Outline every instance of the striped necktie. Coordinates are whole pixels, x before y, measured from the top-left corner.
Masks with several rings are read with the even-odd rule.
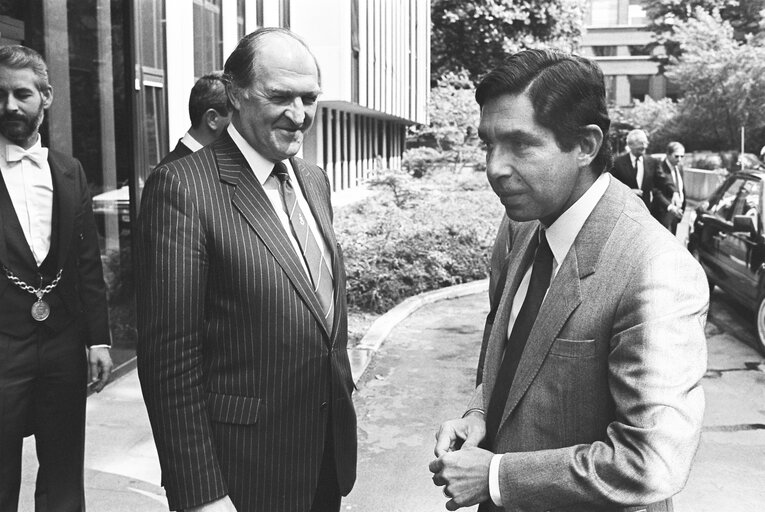
[[[333,283],[329,264],[309,227],[305,217],[297,202],[297,197],[285,165],[281,162],[277,162],[274,167],[272,173],[279,179],[281,192],[294,236],[298,242],[305,262],[310,274],[314,290],[321,305],[329,332],[332,331],[334,316]]]

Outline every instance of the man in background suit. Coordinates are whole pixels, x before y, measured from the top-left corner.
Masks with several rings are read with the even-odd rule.
[[[663,182],[655,191],[655,212],[660,215],[659,220],[672,234],[676,234],[678,222],[682,219],[686,203],[685,183],[683,178],[682,163],[685,153],[685,147],[680,142],[670,142],[667,146],[665,159],[661,162],[660,174],[663,178]]]
[[[663,215],[656,214],[654,203],[654,189],[663,185],[663,181],[658,174],[659,161],[647,154],[648,140],[646,133],[642,130],[637,129],[629,132],[626,139],[628,151],[614,159],[613,166],[610,172],[623,183],[633,190],[636,195],[641,198],[651,213],[661,222]]]
[[[200,77],[192,88],[189,99],[189,115],[191,123],[191,127],[178,142],[175,148],[160,161],[158,167],[188,155],[211,143],[221,135],[230,122],[231,114],[224,83],[222,79],[222,72],[217,71]]]
[[[709,296],[703,271],[685,249],[651,217],[634,193],[607,173],[610,156],[606,143],[609,125],[602,71],[594,63],[581,57],[545,50],[527,50],[514,55],[482,80],[475,95],[482,111],[478,134],[487,144],[487,177],[506,209],[505,232],[498,236],[495,253],[492,279],[505,274],[501,293],[496,314],[485,335],[477,386],[462,418],[442,423],[430,467],[435,485],[444,486],[448,510],[481,503],[479,510],[634,511],[671,511],[669,499],[685,485],[700,434],[705,399],[700,384],[706,368],[704,325]]]
[[[87,181],[79,161],[42,146],[39,131],[45,112],[53,100],[46,64],[38,52],[22,46],[0,46],[0,278],[0,512],[16,511],[19,497],[23,436],[34,434],[39,464],[35,494],[36,510],[73,512],[85,509],[83,479],[86,390],[89,365],[96,392],[104,388],[112,367],[107,307],[98,241]]]
[[[303,41],[287,29],[263,28],[242,38],[224,68],[228,97],[234,109],[230,128],[214,143],[185,158],[157,168],[146,182],[139,221],[139,244],[138,371],[157,447],[170,507],[174,510],[302,512],[339,511],[341,496],[349,493],[356,478],[356,419],[351,397],[353,385],[347,351],[347,321],[344,263],[333,231],[329,181],[324,170],[295,157],[314,118],[321,86],[317,61]]]

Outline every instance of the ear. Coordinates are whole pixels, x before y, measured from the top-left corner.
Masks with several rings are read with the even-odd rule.
[[[597,155],[603,143],[604,138],[602,130],[596,125],[592,124],[582,127],[579,145],[579,153],[577,157],[579,167],[585,167],[590,165]]]
[[[241,92],[238,88],[226,87],[226,93],[229,101],[233,107],[234,110],[239,111],[241,106],[241,100],[240,96]]]
[[[204,113],[203,117],[203,121],[206,126],[212,131],[216,131],[218,127],[220,116],[216,110],[211,108]]]
[[[51,85],[45,90],[40,91],[42,102],[43,109],[47,109],[51,106],[53,99],[53,89]]]

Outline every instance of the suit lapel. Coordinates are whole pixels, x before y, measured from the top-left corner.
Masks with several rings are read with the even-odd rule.
[[[231,202],[269,250],[284,271],[297,292],[329,337],[320,304],[305,273],[301,262],[282,226],[270,201],[244,157],[228,134],[226,131],[213,145],[221,181],[235,187]]]
[[[576,238],[574,244],[562,263],[550,286],[548,293],[542,305],[521,358],[515,378],[511,386],[499,429],[503,425],[529,388],[544,362],[556,338],[570,316],[582,301],[581,282],[595,272],[600,255],[623,209],[626,200],[625,193],[631,193],[627,188],[617,186],[616,180],[612,179],[606,191],[584,224]],[[506,302],[507,298],[503,294],[502,317],[499,324],[495,322],[495,331],[502,330],[506,334],[509,317],[509,308]],[[496,368],[491,375],[491,385],[485,398],[487,405],[496,377]],[[502,353],[498,351],[493,357],[492,364],[498,368]],[[511,299],[517,290],[517,284],[511,292]],[[525,268],[516,270],[522,276]],[[530,246],[530,240],[526,240],[525,247]],[[492,332],[492,343],[496,341]],[[487,369],[489,357],[487,353]],[[525,258],[531,257],[526,253]]]
[[[525,272],[529,266],[533,257],[536,245],[533,239],[538,226],[538,222],[531,222],[524,225],[512,242],[512,249],[509,255],[509,264],[505,284],[491,332],[484,362],[483,374],[484,390],[484,403],[488,405],[501,363],[508,336],[507,328],[513,300]]]
[[[72,170],[65,167],[54,154],[49,152],[49,156],[48,161],[50,166],[53,182],[55,199],[53,203],[57,205],[57,211],[53,213],[58,215],[58,252],[56,261],[59,269],[63,266],[67,258],[73,234],[74,216],[77,207],[74,177]]]
[[[336,253],[336,240],[333,228],[329,201],[323,196],[323,192],[327,187],[324,177],[318,169],[311,169],[302,159],[291,158],[290,161],[300,186],[302,192],[316,221],[329,253],[333,278],[334,326],[338,326],[337,316],[340,312],[339,277],[343,269],[339,268],[340,263]]]

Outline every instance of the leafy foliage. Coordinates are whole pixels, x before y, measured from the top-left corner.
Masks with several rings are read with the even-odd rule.
[[[415,146],[421,145],[432,146],[437,150],[432,156],[440,155],[440,160],[451,162],[455,171],[466,163],[476,165],[480,170],[485,158],[477,134],[477,130],[480,119],[480,111],[475,99],[475,88],[467,73],[463,71],[459,73],[449,72],[439,79],[436,87],[432,88],[429,106],[430,124],[418,126],[410,130],[410,145]],[[428,163],[422,159],[412,162],[415,177],[425,172]],[[404,156],[414,159],[424,156],[424,152]]]
[[[678,57],[681,51],[680,42],[674,37],[673,28],[679,23],[686,22],[694,17],[695,13],[699,9],[709,14],[718,13],[721,20],[728,21],[733,31],[734,38],[738,41],[744,41],[747,34],[758,34],[763,28],[763,15],[765,7],[765,0],[692,0],[688,1],[672,0],[645,0],[643,4],[649,21],[649,28],[657,35],[657,43],[663,45],[667,55]]]
[[[683,54],[667,68],[667,77],[678,85],[683,93],[683,98],[677,106],[677,116],[665,127],[666,131],[685,141],[687,149],[730,149],[740,146],[740,126],[747,128],[748,151],[758,151],[765,129],[765,47],[762,40],[750,36],[742,43],[735,39],[733,26],[716,13],[710,14],[698,8],[693,17],[675,26],[674,36],[680,45]]]
[[[383,189],[367,201],[337,209],[335,221],[338,239],[344,250],[348,280],[348,301],[351,311],[384,312],[406,298],[422,292],[486,277],[490,250],[503,211],[500,203],[489,187],[483,173],[456,174],[442,169],[428,174],[415,182],[420,192],[408,201],[405,208],[398,207],[391,191]]]
[[[584,12],[587,2],[583,0],[543,0],[532,2],[525,0],[432,0],[432,47],[431,78],[433,82],[446,73],[466,70],[473,81],[502,62],[507,55],[525,48],[542,46],[563,48],[570,51],[577,47],[582,33]]]
[[[631,128],[642,128],[646,133],[650,142],[649,152],[662,152],[669,141],[673,139],[675,131],[673,130],[678,108],[678,104],[667,98],[656,101],[647,96],[644,101],[634,100],[634,105],[629,108],[613,107],[610,112],[612,123],[617,126],[625,126],[622,130],[614,130],[613,134],[621,139],[617,141],[612,140],[612,148],[622,148],[626,135]]]

